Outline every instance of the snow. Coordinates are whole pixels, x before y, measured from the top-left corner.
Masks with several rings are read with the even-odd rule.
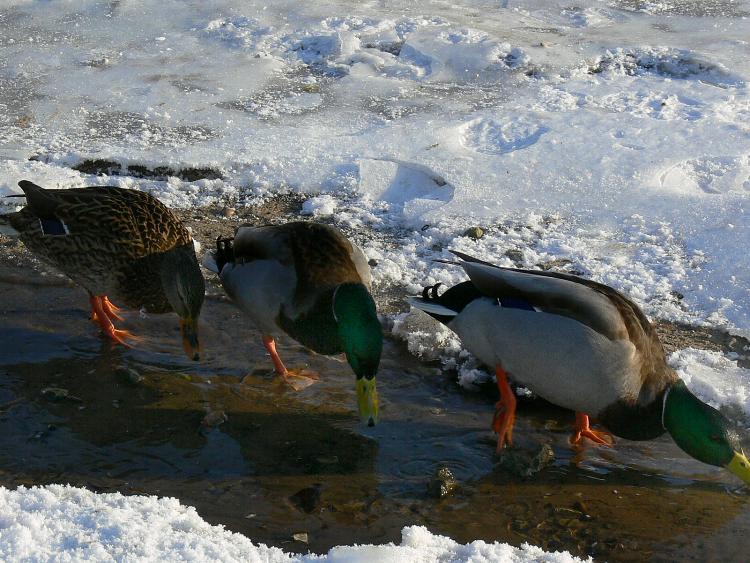
[[[691,390],[700,398],[717,409],[723,406],[739,408],[741,416],[744,420],[744,426],[750,429],[750,390],[747,384],[750,379],[750,369],[744,368],[737,364],[739,359],[747,360],[747,357],[739,357],[735,354],[722,354],[718,352],[688,348],[673,353],[669,359],[670,365],[675,369]]]
[[[0,18],[2,35],[0,193],[17,192],[16,180],[27,177],[49,187],[76,187],[95,182],[147,190],[175,207],[248,200],[268,192],[302,191],[321,198],[305,204],[304,212],[315,217],[333,216],[344,224],[405,232],[404,257],[373,246],[370,252],[385,255],[374,279],[414,289],[431,279],[452,277],[445,267],[430,263],[436,238],[442,248],[459,244],[489,260],[501,261],[511,244],[524,255],[524,265],[565,258],[575,270],[626,291],[653,316],[720,327],[739,335],[750,336],[750,290],[745,282],[749,261],[736,241],[748,239],[747,201],[750,183],[749,2],[694,4],[682,11],[671,4],[587,1],[577,3],[526,1],[503,3],[468,0],[456,6],[346,2],[316,3],[223,1],[214,3],[134,0],[122,4],[6,2]],[[194,182],[80,174],[69,168],[86,158],[110,159],[124,166],[214,167],[223,178]],[[471,222],[488,228],[488,239],[465,246],[458,236]],[[514,231],[530,229],[536,232],[520,241]],[[435,229],[427,234],[417,230],[425,224]]]
[[[337,207],[337,200],[332,196],[328,194],[317,196],[307,200],[303,203],[302,212],[303,215],[310,215],[314,217],[324,217],[333,215]]]
[[[519,548],[506,544],[477,541],[462,545],[446,537],[430,533],[425,527],[414,526],[403,528],[401,544],[338,546],[321,556],[290,553],[262,544],[255,544],[245,536],[206,523],[192,507],[181,505],[177,499],[151,496],[124,496],[119,493],[98,494],[81,488],[58,485],[10,490],[0,486],[0,559],[4,561],[200,561],[286,563],[323,562],[349,563],[382,562],[477,562],[528,562],[567,563],[581,560],[565,552],[549,553],[526,543]]]

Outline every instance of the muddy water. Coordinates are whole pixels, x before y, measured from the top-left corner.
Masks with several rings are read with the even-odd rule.
[[[134,349],[111,346],[88,320],[87,300],[82,290],[34,276],[34,286],[16,283],[23,271],[4,266],[0,271],[0,485],[69,483],[100,491],[173,496],[196,508],[204,518],[263,542],[299,552],[320,552],[340,543],[399,541],[401,526],[420,523],[463,542],[478,539],[526,542],[610,561],[651,560],[745,561],[750,518],[750,497],[731,476],[688,459],[667,438],[642,444],[620,440],[616,448],[571,449],[566,442],[572,414],[535,401],[520,401],[515,451],[532,455],[543,442],[551,444],[557,457],[548,467],[530,477],[521,477],[493,456],[494,440],[489,428],[495,395],[461,391],[450,376],[409,356],[398,343],[387,341],[380,374],[381,424],[370,430],[359,425],[355,411],[354,378],[344,362],[310,354],[289,340],[279,347],[289,366],[311,368],[322,374],[321,382],[298,393],[276,380],[258,335],[232,305],[215,296],[207,300],[201,328],[206,360],[194,364],[182,356],[176,317],[127,315],[125,327],[145,337]],[[449,467],[461,484],[453,495],[439,500],[426,494],[430,477],[438,467]],[[308,533],[309,545],[292,539],[299,531]]]

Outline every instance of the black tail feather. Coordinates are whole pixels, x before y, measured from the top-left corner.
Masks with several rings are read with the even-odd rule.
[[[439,282],[432,286],[428,286],[424,288],[422,293],[422,297],[425,301],[436,300],[438,297],[437,289],[443,284]]]
[[[219,272],[221,272],[224,265],[228,263],[234,263],[233,238],[226,238],[219,236],[216,241],[217,251],[215,255],[215,259]]]
[[[450,249],[449,248],[449,252],[462,259],[463,261],[487,265],[489,266],[498,267],[486,261],[471,256],[462,252]]]

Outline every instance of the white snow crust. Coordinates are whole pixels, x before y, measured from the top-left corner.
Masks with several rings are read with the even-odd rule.
[[[8,489],[0,486],[0,560],[37,562],[110,561],[151,562],[171,561],[267,563],[301,563],[314,562],[347,563],[437,563],[482,562],[523,563],[527,562],[570,563],[582,560],[564,552],[549,553],[525,543],[519,549],[504,543],[477,541],[462,545],[446,537],[430,533],[425,527],[415,526],[403,528],[401,544],[339,546],[322,555],[287,553],[278,548],[254,543],[245,536],[205,522],[192,507],[181,505],[177,499],[151,496],[124,496],[119,493],[98,494],[84,489],[61,485],[50,485],[43,487]]]

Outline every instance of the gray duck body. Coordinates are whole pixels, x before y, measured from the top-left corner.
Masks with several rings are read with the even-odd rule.
[[[655,438],[665,432],[661,419],[664,393],[679,378],[667,365],[663,348],[651,324],[634,303],[610,287],[567,274],[503,268],[484,263],[465,255],[456,253],[466,261],[461,263],[471,280],[451,288],[439,297],[413,300],[413,304],[439,319],[458,334],[467,348],[488,366],[501,365],[514,381],[554,404],[591,415],[616,435],[635,440]]]

